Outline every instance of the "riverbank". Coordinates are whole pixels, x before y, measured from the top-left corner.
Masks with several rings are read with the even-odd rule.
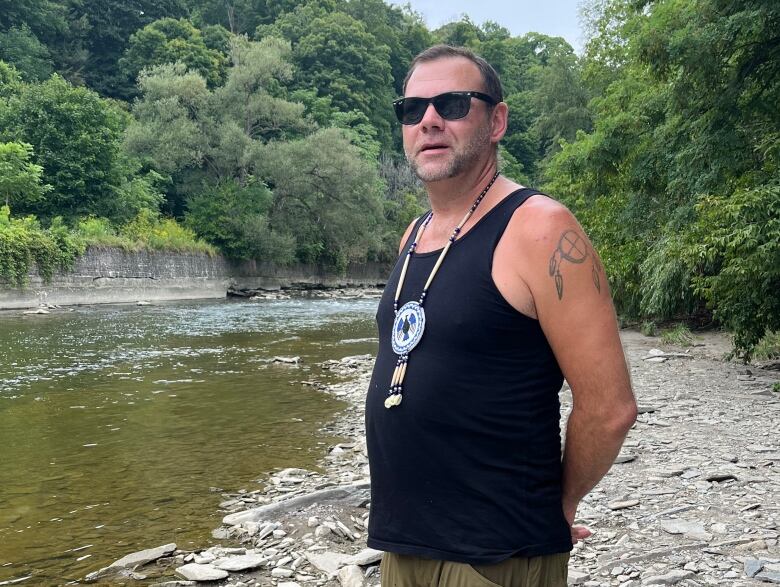
[[[290,290],[325,289],[360,287],[375,287],[383,284],[390,269],[385,263],[350,264],[342,274],[321,266],[300,264],[287,267],[256,261],[233,262],[219,255],[154,251],[127,251],[122,249],[93,247],[77,258],[72,270],[56,272],[50,282],[45,282],[33,267],[28,276],[28,285],[23,289],[0,283],[0,310],[27,309],[42,307],[114,303],[125,303],[224,298],[230,292],[250,296],[256,293]]]
[[[780,378],[777,371],[723,361],[722,357],[730,349],[728,338],[715,332],[697,336],[693,348],[664,347],[659,339],[626,330],[622,333],[641,413],[611,471],[581,504],[577,519],[595,534],[573,550],[570,566],[570,585],[636,587],[655,584],[755,586],[780,582],[780,505],[780,444],[776,432],[780,408],[780,398],[771,388]],[[372,363],[371,357],[359,356],[328,362],[326,366],[352,380],[330,386],[309,382],[315,388],[350,402],[348,406],[326,430],[343,439],[330,447],[318,471],[287,469],[275,472],[256,487],[223,497],[224,521],[214,535],[227,545],[160,558],[158,569],[163,575],[195,578],[199,571],[222,577],[220,585],[337,586],[379,586],[378,563],[382,554],[365,548],[368,507],[368,472],[363,423],[363,402]],[[570,392],[565,387],[561,393],[563,423],[571,406]],[[157,582],[168,585],[193,584]]]

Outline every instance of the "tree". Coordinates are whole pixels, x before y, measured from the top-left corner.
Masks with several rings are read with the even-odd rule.
[[[533,125],[536,118],[534,99],[532,92],[522,92],[509,95],[505,99],[509,109],[509,116],[507,130],[502,145],[508,152],[522,167],[524,174],[530,177],[535,176],[540,158],[540,143],[538,135]]]
[[[190,71],[197,72],[204,77],[211,88],[222,84],[226,71],[227,59],[220,51],[208,48],[201,32],[185,19],[164,18],[153,22],[131,35],[126,52],[119,62],[119,66],[130,78],[135,79],[142,69],[166,63],[182,62]],[[210,39],[219,42],[212,29]]]
[[[113,206],[122,177],[119,161],[120,139],[125,117],[116,107],[86,88],[76,88],[55,74],[51,79],[39,84],[24,85],[18,93],[11,96],[0,108],[0,127],[2,140],[21,141],[31,144],[34,150],[33,161],[43,167],[42,181],[54,187],[47,197],[32,204],[29,211],[49,217],[59,215],[72,217],[82,214],[101,214]]]
[[[11,203],[24,210],[26,206],[39,200],[50,190],[52,186],[41,184],[43,169],[40,165],[33,164],[30,160],[33,150],[31,145],[24,143],[11,142],[9,143],[0,143],[0,199],[4,200],[6,206],[10,207]]]
[[[280,233],[270,228],[268,214],[274,196],[265,185],[254,181],[242,187],[235,181],[229,180],[189,197],[185,223],[208,241],[217,246],[229,257],[239,259],[260,259],[282,264],[288,264],[295,260],[295,237],[290,233]]]
[[[28,26],[25,24],[20,27],[14,27],[4,32],[0,32],[0,59],[12,64],[21,74],[22,78],[28,81],[41,81],[49,77],[53,71],[53,63],[49,51],[32,32]]]
[[[257,161],[257,173],[266,180],[274,195],[273,204],[269,216],[271,227],[280,232],[288,232],[296,236],[297,246],[296,255],[299,261],[321,263],[344,270],[350,261],[361,261],[381,250],[381,241],[376,229],[380,226],[382,211],[376,167],[362,158],[356,148],[350,144],[338,129],[322,129],[305,138],[294,141],[269,143],[259,150]]]
[[[390,104],[393,99],[389,48],[379,43],[373,35],[368,32],[363,24],[344,13],[332,13],[308,23],[306,31],[294,48],[294,59],[297,66],[296,85],[302,88],[312,87],[317,89],[319,94],[330,96],[335,107],[343,111],[358,110],[366,115],[377,130],[380,141],[386,146],[390,145],[392,114]]]
[[[135,85],[134,80],[126,75],[118,66],[118,61],[124,53],[130,38],[133,33],[154,21],[165,17],[180,18],[187,16],[186,9],[181,0],[72,0],[70,18],[72,22],[83,20],[83,46],[86,53],[84,64],[84,80],[88,86],[104,96],[125,99],[133,97]]]

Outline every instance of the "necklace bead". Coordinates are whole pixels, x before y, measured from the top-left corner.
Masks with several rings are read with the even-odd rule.
[[[478,196],[461,221],[455,228],[441,252],[424,286],[417,303],[409,302],[402,309],[402,314],[406,315],[399,324],[399,305],[400,296],[410,260],[418,245],[425,230],[433,217],[432,210],[420,226],[406,254],[393,301],[394,314],[396,318],[393,325],[393,346],[399,356],[392,378],[388,393],[388,397],[385,401],[385,407],[389,408],[400,405],[402,397],[402,385],[409,358],[409,354],[421,337],[425,322],[425,316],[423,306],[429,288],[449,249],[456,240],[462,229],[499,176],[500,172],[496,171],[491,180]],[[402,331],[405,336],[413,328],[419,329],[415,334],[412,341],[395,346],[397,333]],[[410,312],[417,318],[414,326],[410,326],[410,321],[408,317]]]

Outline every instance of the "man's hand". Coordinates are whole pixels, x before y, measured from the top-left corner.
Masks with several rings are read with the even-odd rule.
[[[586,526],[575,526],[574,522],[577,506],[575,505],[571,507],[564,506],[564,515],[570,527],[572,544],[576,544],[581,540],[585,539],[592,535],[592,533]]]

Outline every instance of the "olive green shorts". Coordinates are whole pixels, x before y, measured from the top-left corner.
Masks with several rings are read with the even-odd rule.
[[[386,552],[380,566],[382,587],[566,587],[569,556],[568,552],[557,554],[525,558],[511,558],[496,564],[486,565],[471,565],[447,561],[435,560]]]

